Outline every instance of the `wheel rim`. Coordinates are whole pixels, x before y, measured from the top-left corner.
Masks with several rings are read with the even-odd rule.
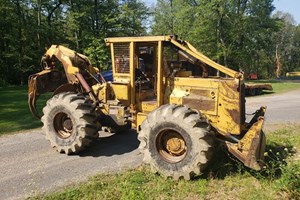
[[[61,112],[57,114],[56,114],[54,118],[54,128],[56,132],[56,133],[60,138],[64,139],[68,138],[72,135],[73,125],[71,118],[65,113]]]
[[[171,129],[167,129],[162,131],[158,134],[156,141],[156,147],[160,156],[165,160],[170,163],[176,163],[182,161],[186,155],[187,151],[187,148],[186,143],[184,139],[179,132],[176,131]]]

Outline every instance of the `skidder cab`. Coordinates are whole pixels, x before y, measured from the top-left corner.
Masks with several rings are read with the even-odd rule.
[[[179,40],[173,36],[147,36],[143,37],[128,37],[106,38],[105,42],[111,50],[113,82],[105,82],[97,70],[91,66],[86,57],[70,50],[71,54],[62,53],[65,60],[69,57],[70,62],[65,62],[60,59],[59,53],[49,54],[48,59],[56,58],[63,63],[64,71],[59,72],[62,82],[52,80],[55,69],[47,69],[29,78],[29,101],[31,110],[35,110],[32,102],[35,102],[36,95],[48,91],[54,91],[53,97],[47,102],[42,119],[47,137],[58,151],[68,153],[75,153],[83,149],[98,134],[97,130],[104,126],[115,132],[119,132],[131,127],[137,129],[140,142],[139,148],[144,155],[144,161],[150,164],[152,168],[164,175],[177,179],[181,177],[188,179],[202,172],[213,155],[214,140],[217,138],[225,143],[231,153],[248,167],[258,170],[262,169],[265,146],[265,137],[262,131],[265,111],[265,106],[258,109],[250,122],[245,122],[245,87],[243,74],[216,63],[196,50],[189,42]],[[50,81],[55,83],[48,87],[43,87]],[[84,64],[77,63],[76,54]],[[50,77],[44,79],[45,74]]]

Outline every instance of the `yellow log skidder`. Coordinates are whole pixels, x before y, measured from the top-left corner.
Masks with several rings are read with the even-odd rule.
[[[140,143],[139,149],[144,154],[144,162],[163,175],[178,179],[182,177],[188,180],[193,176],[201,173],[212,157],[216,139],[223,141],[228,146],[228,151],[248,167],[259,171],[263,165],[263,154],[265,150],[265,136],[262,129],[266,107],[258,109],[250,122],[245,122],[245,87],[243,74],[223,66],[213,61],[196,50],[189,42],[180,40],[173,36],[145,36],[143,37],[126,37],[106,38],[105,42],[111,51],[113,81],[107,83],[96,68],[92,67],[87,57],[60,45],[52,45],[42,58],[41,62],[44,70],[29,77],[29,107],[35,117],[40,118],[36,110],[35,105],[38,96],[46,92],[53,92],[53,96],[48,101],[43,110],[42,123],[46,137],[59,152],[68,154],[77,153],[89,145],[92,140],[98,137],[98,131],[103,127],[107,127],[114,131],[122,131],[129,128],[133,128],[137,130]]]

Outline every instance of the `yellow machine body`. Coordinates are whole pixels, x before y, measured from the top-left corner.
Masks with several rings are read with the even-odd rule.
[[[184,105],[200,113],[205,117],[217,136],[224,138],[230,152],[248,167],[259,170],[262,166],[263,154],[265,146],[265,137],[262,131],[264,119],[265,107],[259,108],[250,122],[245,122],[245,88],[243,74],[221,65],[213,61],[199,52],[189,42],[179,40],[174,36],[146,36],[142,37],[128,37],[106,38],[105,42],[110,49],[112,63],[113,81],[109,82],[104,81],[98,70],[91,65],[87,57],[69,49],[55,44],[47,51],[42,60],[45,70],[29,77],[29,106],[33,114],[38,117],[35,107],[36,98],[42,93],[50,91],[56,93],[71,91],[77,93],[87,94],[94,105],[96,112],[101,113],[102,119],[101,124],[109,126],[122,125],[129,121],[133,127],[140,131],[142,122],[147,118],[148,114],[163,105],[168,104]],[[58,59],[63,65],[64,72],[59,72],[52,64],[54,59]],[[99,74],[101,78],[97,79]]]
[[[263,154],[265,146],[265,137],[262,131],[264,118],[265,108],[259,109],[250,123],[245,123],[245,104],[244,81],[243,74],[216,63],[196,50],[191,44],[185,41],[180,41],[176,38],[172,36],[151,36],[144,37],[106,38],[105,41],[111,50],[113,75],[112,87],[115,98],[123,102],[130,107],[130,111],[133,115],[131,124],[139,130],[141,125],[146,118],[148,113],[165,104],[171,104],[184,105],[203,114],[217,133],[229,138],[234,136],[240,140],[236,143],[227,143],[230,152],[240,160],[247,166],[254,169],[261,169],[262,165],[256,161],[263,160]],[[144,88],[137,78],[137,69],[142,70],[153,87],[148,88]],[[183,62],[189,62],[202,70],[202,74],[194,75],[190,68],[188,69],[183,67]],[[148,62],[152,65],[150,69],[146,67],[140,62],[141,58]],[[209,68],[214,69],[215,74],[209,72]],[[222,73],[224,76],[217,76],[217,73]],[[147,52],[142,51],[151,51],[146,57]],[[172,49],[175,49],[172,55]]]

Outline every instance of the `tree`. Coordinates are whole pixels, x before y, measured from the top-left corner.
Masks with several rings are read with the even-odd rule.
[[[293,56],[293,52],[297,51],[297,47],[295,45],[296,38],[295,35],[296,32],[295,21],[291,15],[287,13],[278,12],[273,15],[275,16],[273,17],[277,19],[277,24],[279,28],[279,31],[278,31],[273,34],[275,49],[275,73],[276,77],[279,77],[283,75],[283,73],[287,72],[292,70],[294,66],[293,60],[295,59]]]
[[[208,1],[192,0],[159,0],[157,4],[154,16],[154,23],[152,27],[153,34],[163,33],[170,34],[170,33],[179,35],[182,38],[191,42],[201,51],[220,63],[237,70],[241,69],[249,72],[256,68],[257,72],[265,63],[259,60],[267,57],[267,50],[272,42],[269,36],[276,30],[275,20],[271,18],[271,14],[274,9],[272,4],[273,0],[212,0]]]
[[[122,26],[122,29],[120,29],[120,33],[117,35],[124,36],[134,36],[145,35],[146,33],[146,18],[147,20],[149,14],[149,10],[145,5],[145,4],[138,0],[122,0],[120,6],[120,22]]]
[[[91,60],[95,66],[105,69],[109,65],[108,50],[105,46],[103,38],[107,37],[136,35],[145,34],[146,30],[144,23],[148,14],[148,9],[145,4],[137,0],[121,1],[117,0],[19,0],[0,0],[0,12],[1,16],[0,23],[1,27],[0,34],[0,85],[7,84],[23,84],[29,75],[40,70],[40,58],[44,53],[46,48],[53,44],[61,44],[69,47],[79,52],[83,52],[90,56]]]

